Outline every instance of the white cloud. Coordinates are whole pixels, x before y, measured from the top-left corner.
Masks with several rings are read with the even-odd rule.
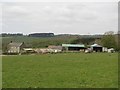
[[[118,2],[120,0],[1,0],[1,2]]]
[[[118,7],[116,2],[104,2],[100,3],[91,2],[87,3],[85,2],[77,3],[75,2],[71,3],[66,2],[62,3],[53,2],[47,2],[45,3],[5,3],[3,9],[3,23],[5,26],[3,27],[3,31],[6,32],[19,32],[19,31],[24,33],[37,32],[46,32],[65,33],[72,33],[85,34],[89,32],[92,33],[103,33],[107,30],[108,31],[110,30],[117,31],[117,18],[118,20],[117,11]]]

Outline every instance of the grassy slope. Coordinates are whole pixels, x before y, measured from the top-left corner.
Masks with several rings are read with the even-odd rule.
[[[20,37],[4,37],[2,38],[3,42],[1,42],[5,45],[7,45],[10,41],[17,42],[25,42],[26,45],[32,47],[44,47],[50,45],[61,45],[63,43],[69,43],[73,40],[76,39],[76,36],[62,36],[48,37],[44,38],[40,37],[26,37],[22,36]]]
[[[58,87],[62,87],[66,88],[71,87],[80,87],[78,88],[86,87],[90,88],[90,87],[94,88],[95,87],[116,87],[118,86],[117,79],[118,72],[117,67],[118,67],[117,54],[111,54],[111,55],[107,53],[106,54],[102,53],[83,54],[81,53],[64,53],[62,54],[53,54],[30,56],[4,56],[3,59],[3,87],[16,87],[14,88],[25,87],[23,88],[31,87],[35,88],[36,87],[44,88],[51,87],[49,88]]]

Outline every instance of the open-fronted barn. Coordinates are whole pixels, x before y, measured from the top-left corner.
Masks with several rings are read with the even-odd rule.
[[[92,50],[96,52],[102,52],[103,48],[102,46],[97,44],[92,44],[94,45],[91,45]]]
[[[84,51],[85,49],[85,45],[83,44],[62,44],[62,46],[65,50],[70,51]]]

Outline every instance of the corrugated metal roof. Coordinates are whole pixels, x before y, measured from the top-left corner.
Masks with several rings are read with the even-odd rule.
[[[93,44],[93,45],[90,46],[92,47],[102,47],[102,46],[97,44]]]
[[[85,45],[83,44],[62,44],[63,47],[85,47]]]

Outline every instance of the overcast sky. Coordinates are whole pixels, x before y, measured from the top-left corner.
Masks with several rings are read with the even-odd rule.
[[[117,32],[118,30],[118,3],[116,2],[42,2],[34,3],[36,2],[28,3],[23,2],[19,3],[12,2],[14,3],[6,3],[2,4],[2,25],[1,24],[0,27],[2,26],[2,31],[2,32],[13,33],[22,33],[26,34],[38,32],[42,33],[45,32],[52,32],[56,34],[102,34],[107,31],[112,31]],[[1,19],[0,21],[1,23]]]

